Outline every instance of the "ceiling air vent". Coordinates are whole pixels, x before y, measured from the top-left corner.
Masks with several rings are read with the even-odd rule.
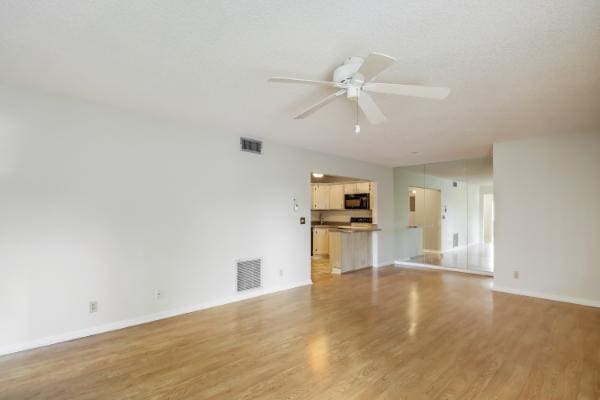
[[[237,262],[237,290],[238,292],[261,287],[261,258],[256,259]]]
[[[246,138],[241,137],[240,140],[241,151],[252,152],[250,153],[261,154],[262,152],[262,142],[257,140]]]

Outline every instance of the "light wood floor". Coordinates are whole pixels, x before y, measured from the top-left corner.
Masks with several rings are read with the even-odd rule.
[[[321,256],[317,255],[311,257],[311,279],[313,283],[333,279],[339,279],[339,275],[332,274],[332,270],[329,258],[328,256]]]
[[[363,270],[308,286],[110,333],[0,358],[0,399],[392,399],[598,399],[600,395],[600,309],[492,292],[490,278],[437,271],[422,271],[388,267],[377,270]]]

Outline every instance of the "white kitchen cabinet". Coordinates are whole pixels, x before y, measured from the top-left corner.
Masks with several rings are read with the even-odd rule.
[[[371,189],[371,187],[370,182],[360,182],[356,183],[344,184],[344,193],[347,194],[355,194],[370,193]]]
[[[354,183],[350,183],[352,184],[344,184],[344,193],[347,194],[355,194],[356,192],[356,184]]]
[[[357,192],[355,193],[370,193],[371,191],[371,186],[370,182],[360,182],[356,184],[356,188]]]
[[[312,255],[327,255],[329,252],[329,233],[327,228],[313,228],[313,244]]]
[[[335,185],[330,185],[329,190],[329,209],[337,210],[341,210],[345,208],[344,205],[344,184],[333,184]]]
[[[357,182],[359,183],[340,184],[312,184],[311,201],[311,209],[316,210],[345,210],[345,200],[344,196],[347,194],[354,194],[371,193],[371,182]]]
[[[312,192],[312,209],[321,210],[325,210],[329,209],[330,205],[329,206],[330,200],[330,189],[329,185],[319,184],[314,184]]]

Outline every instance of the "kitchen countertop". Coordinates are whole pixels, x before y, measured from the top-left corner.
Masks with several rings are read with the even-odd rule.
[[[380,231],[382,230],[376,226],[378,225],[366,226],[354,226],[346,224],[345,225],[333,224],[314,224],[310,226],[313,228],[327,229],[332,232],[350,233],[359,232],[367,232]]]
[[[351,233],[364,232],[368,232],[381,231],[381,229],[376,227],[370,227],[372,228],[366,227],[336,227],[338,228],[333,228],[329,229],[330,232]]]

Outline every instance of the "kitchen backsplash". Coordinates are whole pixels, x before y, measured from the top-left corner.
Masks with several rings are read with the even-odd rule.
[[[321,215],[325,222],[344,222],[349,223],[351,217],[372,217],[372,210],[355,210],[351,211],[343,210],[329,210],[327,211],[311,211],[311,220],[314,222],[320,221]]]

